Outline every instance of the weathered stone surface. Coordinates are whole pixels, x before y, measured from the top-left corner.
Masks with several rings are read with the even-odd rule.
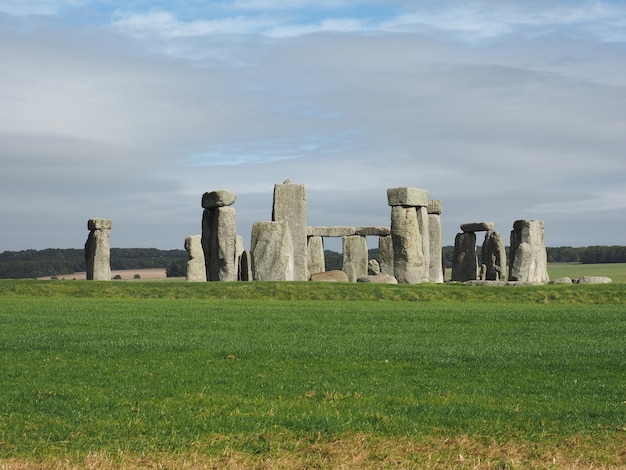
[[[206,268],[203,248],[202,247],[202,235],[192,235],[185,238],[184,247],[187,253],[188,259],[186,267],[186,280],[192,282],[206,282]]]
[[[394,276],[399,283],[413,284],[427,282],[429,277],[428,266],[425,262],[420,231],[418,223],[417,211],[414,207],[392,206],[391,217],[391,233],[394,256]]]
[[[293,255],[294,251],[288,221],[273,221],[271,222],[258,222],[253,225],[251,241],[252,274],[254,280],[263,281],[290,281],[294,280],[294,260]]]
[[[391,188],[387,189],[388,206],[420,207],[428,205],[428,191],[423,189],[408,187],[402,187],[398,188]]]
[[[584,276],[577,279],[576,284],[602,284],[611,283],[612,279],[608,277],[602,276]]]
[[[342,238],[343,256],[343,264],[342,271],[346,273],[349,282],[355,282],[358,277],[367,276],[368,262],[368,254],[366,238],[355,235]]]
[[[307,236],[332,237],[340,237],[354,235],[356,234],[356,226],[307,226]]]
[[[378,258],[380,269],[381,274],[386,274],[393,275],[394,270],[393,249],[393,243],[391,235],[387,236],[379,237],[379,241],[378,246],[379,249]]]
[[[460,227],[463,232],[472,232],[491,231],[495,231],[495,224],[492,222],[476,222],[474,223],[463,223]]]
[[[456,235],[453,256],[451,281],[463,282],[477,279],[477,275],[478,265],[476,253],[476,236],[474,232],[461,232]]]
[[[391,284],[398,284],[397,280],[393,276],[385,274],[380,274],[378,275],[370,275],[362,277],[357,278],[356,282],[372,283]]]
[[[442,212],[442,202],[439,200],[430,200],[428,201],[427,210],[428,214],[435,214],[440,215]]]
[[[325,282],[348,282],[348,278],[344,272],[340,270],[332,270],[325,272],[315,273],[310,276],[310,281]]]
[[[355,235],[366,236],[386,236],[390,235],[390,227],[382,226],[360,226],[355,229]]]
[[[433,283],[444,283],[443,264],[442,254],[443,244],[441,218],[438,213],[429,213],[428,218],[428,231],[430,255],[429,260],[429,280]]]
[[[86,265],[86,280],[103,280],[107,281],[111,280],[110,257],[110,229],[112,225],[111,219],[89,219],[88,224],[90,231],[84,249],[84,253]]]
[[[112,227],[112,219],[93,218],[88,220],[88,230],[110,230]]]
[[[239,268],[238,279],[241,281],[253,281],[252,268],[251,256],[250,251],[244,250],[239,258]]]
[[[430,282],[430,244],[429,221],[429,216],[426,206],[416,207],[416,210],[422,246],[422,251],[424,258],[424,272],[425,278],[423,282]]]
[[[304,185],[293,184],[288,179],[282,184],[276,184],[274,188],[274,194],[272,214],[272,221],[282,221],[287,222],[292,242],[293,252],[292,257],[294,265],[294,280],[308,280],[307,253],[307,214],[305,188]]]
[[[370,259],[368,262],[368,275],[380,275],[380,267],[379,262],[375,259]]]
[[[547,255],[544,238],[544,225],[543,221],[537,220],[517,220],[514,223],[511,233],[510,252],[509,275],[509,280],[514,281],[537,283],[545,283],[549,281],[547,269]]]
[[[207,281],[236,281],[238,277],[238,265],[236,253],[237,236],[236,229],[236,218],[235,209],[230,206],[222,206],[215,209],[205,209],[203,217],[202,228],[202,244],[204,252],[207,277]]]
[[[202,197],[202,207],[205,209],[216,209],[220,207],[230,206],[234,204],[236,200],[236,194],[233,192],[225,190],[216,190],[218,191],[205,192]]]
[[[308,237],[308,245],[307,243],[308,255],[307,264],[310,273],[317,273],[325,271],[325,266],[324,247],[323,238],[319,236]]]
[[[488,231],[485,236],[481,251],[481,262],[485,269],[485,273],[481,275],[481,279],[485,280],[506,281],[507,272],[506,257],[506,249],[504,240],[497,231]]]
[[[569,277],[559,277],[561,278],[554,279],[549,281],[550,284],[572,284],[573,282],[571,278]]]

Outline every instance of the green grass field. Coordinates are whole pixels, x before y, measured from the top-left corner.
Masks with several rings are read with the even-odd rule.
[[[453,285],[398,286],[295,283],[182,283],[54,281],[0,281],[0,468],[174,468],[255,467],[259,468],[412,467],[626,467],[626,286],[620,284],[592,286],[476,287]]]

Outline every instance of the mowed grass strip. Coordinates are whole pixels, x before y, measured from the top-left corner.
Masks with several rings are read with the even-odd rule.
[[[624,466],[626,442],[626,311],[623,305],[541,303],[532,296],[532,303],[459,302],[285,301],[259,300],[31,297],[22,295],[0,297],[0,458],[49,462],[54,458],[84,463],[89,456],[117,461],[147,455],[153,460],[199,455],[218,462],[227,454],[243,461],[269,461],[293,455],[314,463],[317,447],[333,453],[333,442],[363,440],[402,453],[392,443],[406,442],[406,461],[421,462],[423,441],[440,447],[442,461],[452,463],[449,442],[466,442],[468,463],[474,457],[502,463],[488,449],[514,449],[518,459],[534,459],[542,463],[556,449],[564,459],[602,465]],[[377,451],[367,458],[375,464]],[[335,455],[327,464],[344,457]]]

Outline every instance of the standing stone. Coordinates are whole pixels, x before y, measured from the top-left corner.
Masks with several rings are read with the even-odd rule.
[[[442,253],[443,247],[443,239],[441,219],[441,201],[437,200],[432,200],[428,202],[428,231],[430,255],[429,260],[429,280],[433,283],[444,283],[443,262],[443,257]]]
[[[421,242],[422,242],[422,252],[424,257],[425,277],[423,282],[429,282],[430,278],[430,241],[429,218],[427,208],[427,206],[416,207],[416,212],[417,216]]]
[[[193,235],[185,238],[184,247],[187,253],[188,259],[186,267],[186,280],[193,282],[206,282],[206,268],[204,254],[202,247],[202,235]]]
[[[258,222],[254,224],[252,229],[251,244],[252,272],[254,280],[263,281],[290,281],[294,280],[294,268],[293,247],[289,225],[286,221],[275,221],[271,222]]]
[[[308,270],[313,274],[326,271],[325,270],[324,245],[323,241],[323,237],[317,236],[312,236],[308,238],[307,249],[308,256],[307,261]]]
[[[504,241],[498,231],[487,231],[485,237],[481,251],[481,263],[485,268],[485,272],[481,276],[481,280],[505,281],[507,276],[506,267],[506,249]]]
[[[368,254],[366,238],[358,235],[342,237],[343,264],[342,271],[345,272],[349,282],[356,282],[357,278],[367,276],[368,268]]]
[[[414,284],[428,281],[428,267],[425,263],[424,255],[422,249],[422,242],[418,223],[417,212],[414,207],[392,206],[391,217],[391,233],[393,247],[394,263],[394,276],[399,283]]]
[[[394,275],[394,269],[393,244],[391,235],[379,237],[379,244],[378,242],[379,254],[378,252],[379,259],[380,273],[385,274]]]
[[[476,236],[474,232],[461,232],[456,235],[453,256],[451,281],[463,282],[477,279],[477,275],[478,265],[476,253]]]
[[[375,259],[370,259],[368,263],[368,275],[381,275],[379,262]]]
[[[537,283],[546,283],[550,280],[547,271],[547,253],[544,238],[544,225],[543,221],[537,220],[518,220],[514,222],[513,229],[511,233],[509,280],[514,281]]]
[[[307,255],[307,218],[305,189],[304,185],[292,184],[290,180],[286,180],[283,184],[276,184],[274,188],[274,194],[272,214],[272,221],[282,221],[287,222],[293,246],[294,280],[308,280]]]
[[[241,255],[239,259],[239,270],[238,279],[241,281],[253,281],[252,269],[251,254],[248,250],[244,250]]]
[[[93,218],[88,220],[88,228],[90,232],[84,247],[84,251],[86,266],[86,280],[111,280],[110,255],[110,230],[112,227],[112,219]]]
[[[236,281],[238,274],[238,268],[236,260],[236,220],[235,209],[230,206],[222,206],[212,209],[205,209],[203,217],[202,243],[205,259],[207,278],[208,281]]]

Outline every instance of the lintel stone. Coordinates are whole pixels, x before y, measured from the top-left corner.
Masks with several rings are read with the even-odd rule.
[[[464,232],[472,232],[491,231],[495,231],[495,223],[491,222],[477,222],[473,223],[469,223],[461,224],[460,228]]]
[[[426,207],[428,204],[428,190],[409,187],[402,187],[398,188],[391,188],[387,189],[388,206],[394,206],[419,207]]]
[[[88,230],[110,230],[112,227],[112,219],[97,218],[93,218],[88,220]]]
[[[202,197],[202,207],[206,209],[215,209],[220,207],[229,206],[234,204],[236,200],[236,194],[233,192],[225,190],[215,190],[217,191],[205,192]]]
[[[442,212],[442,204],[441,200],[430,200],[428,201],[427,210],[428,214],[435,214],[440,215]]]

